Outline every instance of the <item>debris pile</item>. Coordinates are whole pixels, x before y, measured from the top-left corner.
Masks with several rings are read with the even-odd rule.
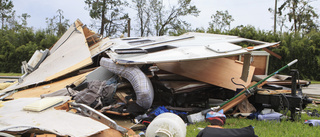
[[[298,88],[296,81],[303,83],[307,86],[308,81],[298,81],[294,72],[291,83],[278,84],[289,77],[277,75],[280,80],[268,80],[263,83],[259,81],[266,78],[270,50],[262,51],[254,51],[280,45],[276,43],[268,43],[231,36],[197,33],[188,33],[175,37],[171,36],[151,37],[142,38],[138,37],[120,38],[111,39],[102,37],[90,30],[78,20],[77,20],[57,42],[49,49],[42,51],[36,51],[30,60],[22,63],[24,75],[20,78],[18,82],[0,91],[0,97],[2,101],[0,109],[0,131],[12,134],[53,134],[61,136],[110,136],[135,135],[134,130],[146,130],[147,135],[177,135],[185,136],[185,129],[173,130],[174,126],[167,129],[156,124],[153,120],[164,123],[160,119],[172,114],[178,115],[175,122],[184,124],[207,120],[214,125],[220,126],[224,124],[227,113],[246,113],[259,112],[267,106],[276,109],[280,104],[292,112],[298,107],[301,111],[309,101],[306,97],[301,97],[301,89],[284,87],[291,84]],[[257,46],[243,48],[238,44],[242,42],[251,43]],[[246,127],[249,131],[252,135],[252,127]],[[127,124],[123,124],[123,119],[128,120]],[[200,133],[205,135],[207,130]],[[148,129],[150,125],[155,129]],[[16,121],[11,119],[17,117]],[[283,100],[288,100],[285,104]],[[283,95],[287,93],[291,95]]]

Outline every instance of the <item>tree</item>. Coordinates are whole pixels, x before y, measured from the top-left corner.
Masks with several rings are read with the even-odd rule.
[[[21,25],[26,28],[27,26],[27,18],[28,18],[32,17],[26,13],[24,13],[20,16],[18,16],[21,20],[22,21]]]
[[[205,28],[201,27],[202,28],[197,28],[193,31],[195,32],[204,33],[206,32]]]
[[[281,16],[277,16],[277,14],[280,12],[277,12],[278,7],[277,6],[278,0],[275,0],[275,5],[274,9],[270,8],[269,7],[268,11],[273,14],[274,26],[273,26],[274,28],[273,33],[276,34],[277,30],[276,28],[278,28],[275,26],[280,25],[280,32],[282,32],[282,29],[285,25],[285,21],[286,17]],[[286,16],[285,14],[284,16]]]
[[[150,6],[152,10],[153,17],[152,19],[154,28],[157,36],[161,36],[166,34],[169,30],[174,30],[175,28],[174,29],[175,24],[179,24],[187,26],[187,22],[181,20],[180,18],[184,16],[192,15],[197,17],[200,11],[195,6],[191,4],[191,0],[179,0],[177,4],[172,4],[174,5],[166,4],[169,6],[166,6],[163,2],[163,0],[151,0],[150,2]]]
[[[150,4],[149,6],[150,0],[132,0],[134,8],[137,12],[137,16],[138,26],[140,34],[140,36],[148,36],[151,32],[150,26],[151,24],[152,14]]]
[[[222,32],[226,30],[225,29],[227,26],[229,31],[230,29],[230,25],[233,20],[234,22],[234,20],[231,15],[230,16],[227,10],[223,11],[225,12],[221,11],[216,11],[216,14],[213,14],[211,17],[211,19],[213,19],[209,24],[208,32],[213,32],[218,31]]]
[[[2,30],[5,26],[5,20],[11,17],[10,15],[12,14],[12,9],[14,6],[11,0],[0,0],[0,12],[2,26],[1,27]]]
[[[283,15],[285,16],[277,16],[277,25],[278,25],[280,30],[280,34],[282,34],[283,30],[283,28],[286,28],[287,30],[288,26],[287,27],[285,23],[286,21],[286,16],[288,15]]]
[[[126,6],[128,2],[123,2],[120,0],[85,0],[85,2],[88,6],[88,8],[87,8],[90,12],[90,16],[92,19],[99,20],[101,24],[100,27],[100,34],[103,35],[105,30],[106,36],[112,36],[118,33],[123,33],[127,30],[127,26],[128,14],[123,12],[123,10],[122,6]]]
[[[51,18],[46,18],[47,28],[47,32],[48,34],[52,34],[56,33],[57,36],[59,36],[63,35],[69,26],[69,20],[64,18],[63,13],[64,12],[60,9],[57,10],[58,15],[56,15]]]
[[[49,34],[54,35],[54,34],[56,31],[55,24],[56,16],[51,17],[53,18],[46,18],[47,28],[46,29],[46,33]]]
[[[185,33],[192,31],[190,27],[191,25],[184,21],[177,21],[177,22],[176,24],[172,24],[172,28],[174,29],[169,30],[169,34],[172,36],[178,36]]]
[[[64,12],[60,9],[58,9],[57,12],[58,13],[57,17],[59,21],[55,24],[57,24],[57,35],[60,36],[64,34],[64,32],[66,32],[68,27],[70,26],[68,24],[69,20],[64,18],[63,13]]]
[[[17,31],[22,28],[22,24],[19,24],[18,20],[16,20],[16,17],[15,12],[17,11],[12,11],[10,17],[5,19],[5,23],[6,23],[4,27],[5,27],[5,29]],[[19,15],[18,17],[20,18]]]
[[[289,22],[293,22],[292,26],[291,26],[290,30],[293,30],[294,32],[298,32],[302,30],[302,29],[306,32],[308,32],[312,30],[313,29],[317,29],[318,25],[317,27],[315,20],[319,18],[318,14],[316,14],[313,7],[309,4],[311,2],[308,0],[285,0],[285,1],[279,8],[279,13],[280,17],[286,10],[286,14]]]

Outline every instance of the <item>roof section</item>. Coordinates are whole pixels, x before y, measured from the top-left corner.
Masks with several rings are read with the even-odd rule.
[[[180,36],[171,36],[151,37],[128,39],[119,39],[121,38],[110,40],[114,43],[111,49],[106,51],[110,58],[117,63],[122,64],[147,64],[168,62],[172,62],[194,60],[200,60],[214,58],[218,58],[242,54],[255,50],[261,49],[267,47],[273,46],[279,43],[270,43],[259,41],[252,40],[234,36],[213,34],[199,33],[195,33],[187,33]],[[237,44],[241,42],[249,43],[256,46],[247,48],[243,48]]]

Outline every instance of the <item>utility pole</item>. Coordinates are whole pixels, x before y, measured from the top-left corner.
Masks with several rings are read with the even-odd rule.
[[[128,18],[128,36],[126,37],[130,37],[131,24],[131,20],[132,19]]]
[[[103,0],[102,7],[101,23],[101,27],[100,34],[101,35],[103,36],[104,32],[104,28],[105,22],[104,23],[105,19],[105,12],[106,4],[106,0]],[[98,0],[97,1],[98,3]]]

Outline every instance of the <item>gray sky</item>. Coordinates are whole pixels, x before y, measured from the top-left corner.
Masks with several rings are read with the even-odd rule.
[[[202,27],[207,28],[211,18],[210,18],[212,14],[216,13],[217,10],[228,10],[229,14],[233,17],[235,21],[231,23],[231,28],[240,25],[252,25],[259,29],[266,30],[272,30],[273,23],[272,14],[268,10],[268,8],[274,8],[274,0],[193,0],[192,3],[201,11],[198,17],[185,17],[184,19],[191,23],[193,28]],[[23,13],[27,13],[32,16],[28,20],[28,26],[32,26],[36,29],[42,29],[46,28],[45,18],[47,17],[51,18],[55,15],[57,15],[56,11],[59,9],[63,10],[65,18],[70,20],[70,23],[75,21],[78,17],[84,24],[90,25],[92,23],[90,18],[89,13],[84,7],[86,6],[83,0],[13,0],[14,8],[16,11],[16,15],[20,15]],[[320,5],[320,1],[315,1],[310,4],[315,8],[317,13],[319,14]],[[129,15],[133,20],[136,16],[133,12],[130,12]],[[278,2],[282,4],[282,1]]]

